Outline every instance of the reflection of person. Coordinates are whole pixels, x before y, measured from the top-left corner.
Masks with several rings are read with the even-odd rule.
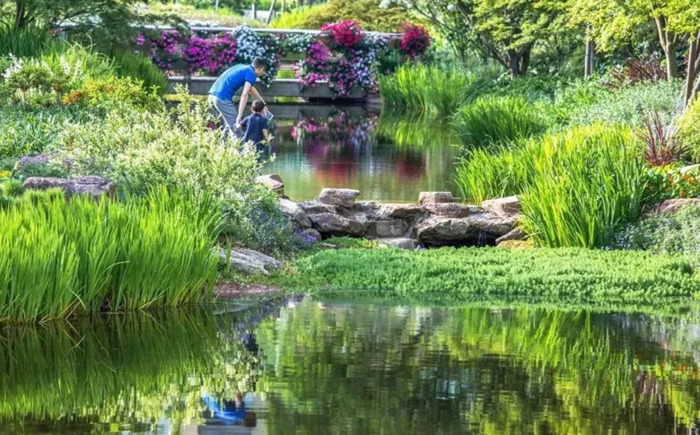
[[[243,142],[253,142],[256,148],[260,152],[264,152],[266,148],[265,145],[269,138],[269,130],[268,119],[263,114],[265,107],[265,103],[259,100],[255,100],[252,105],[252,114],[245,118],[240,123],[241,127],[244,131]]]
[[[224,421],[225,423],[233,425],[242,422],[245,427],[256,427],[257,423],[257,418],[255,412],[246,411],[246,407],[243,400],[243,396],[240,392],[236,392],[234,401],[220,400],[207,396],[203,399],[208,409],[211,411],[213,418]]]
[[[249,93],[257,99],[264,102],[264,100],[255,88],[254,85],[258,78],[264,75],[267,69],[267,61],[263,58],[254,58],[252,65],[235,65],[224,72],[216,81],[209,92],[209,102],[217,111],[220,115],[225,125],[224,128],[223,138],[226,138],[228,133],[234,134],[240,124],[247,105]],[[233,101],[233,97],[241,87],[243,89],[238,109],[237,111]]]

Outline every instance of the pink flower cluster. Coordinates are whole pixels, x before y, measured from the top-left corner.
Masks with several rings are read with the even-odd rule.
[[[356,22],[348,20],[332,24],[324,24],[321,29],[322,32],[329,34],[338,46],[349,48],[354,46],[362,40],[363,36],[361,26]]]
[[[159,38],[152,41],[152,59],[161,70],[170,71],[173,69],[173,63],[180,59],[179,49],[178,49],[184,37],[176,30],[169,31],[163,32]]]
[[[230,34],[222,34],[210,39],[202,38],[198,36],[194,36],[188,40],[186,45],[182,49],[183,57],[191,74],[201,72],[213,75],[218,75],[236,62],[237,56],[237,44],[236,40],[232,38]]]
[[[424,26],[421,26],[409,23],[405,23],[403,27],[403,35],[400,44],[401,50],[412,59],[425,53],[429,48],[431,44],[431,38],[429,33]]]

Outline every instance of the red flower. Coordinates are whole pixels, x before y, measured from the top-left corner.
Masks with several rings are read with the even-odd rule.
[[[421,26],[409,23],[405,23],[402,29],[403,33],[404,33],[400,43],[401,50],[411,58],[424,54],[427,51],[431,44],[431,38],[429,33],[424,26]]]
[[[354,21],[342,21],[342,22],[331,24],[325,24],[321,27],[322,32],[328,32],[339,46],[346,47],[352,47],[362,40],[363,36],[360,24]]]

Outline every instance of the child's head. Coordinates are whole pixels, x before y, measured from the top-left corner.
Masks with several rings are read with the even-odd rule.
[[[252,112],[256,113],[260,113],[264,110],[265,106],[265,103],[261,101],[257,100],[252,103]]]

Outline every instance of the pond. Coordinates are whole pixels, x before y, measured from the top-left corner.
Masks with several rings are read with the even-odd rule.
[[[697,313],[667,316],[530,308],[500,309],[486,305],[451,309],[336,302],[297,297],[272,300],[247,308],[231,304],[186,312],[106,317],[81,324],[6,328],[0,331],[0,433],[85,434],[105,433],[332,434],[577,433],[687,433],[697,429],[700,412],[700,382],[697,369],[700,358],[700,318]]]
[[[285,192],[294,201],[314,199],[324,187],[358,189],[361,193],[361,200],[416,202],[421,191],[436,191],[449,190],[457,194],[454,184],[454,164],[458,151],[455,138],[446,122],[388,113],[375,113],[356,108],[342,108],[311,106],[292,113],[281,106],[271,108],[276,115],[276,143],[274,147],[276,159],[263,170],[267,173],[278,173],[285,182]]]

